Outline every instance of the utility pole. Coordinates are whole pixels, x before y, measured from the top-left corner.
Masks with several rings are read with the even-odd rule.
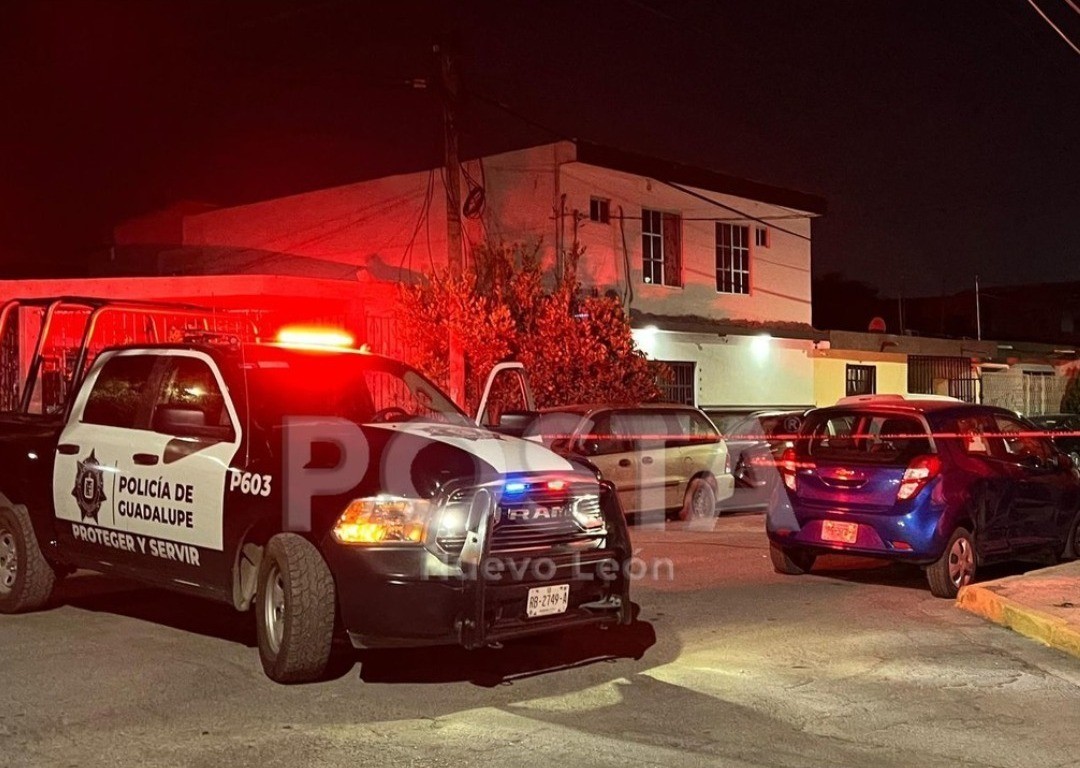
[[[460,169],[458,149],[458,134],[456,124],[456,110],[459,91],[459,81],[453,53],[448,42],[441,41],[433,46],[433,50],[438,60],[440,79],[440,98],[442,106],[444,129],[444,155],[447,216],[447,247],[449,268],[455,276],[460,276],[463,264],[462,247],[460,186]]]
[[[437,61],[440,83],[439,91],[443,114],[444,134],[444,152],[447,228],[447,257],[450,274],[454,277],[461,277],[463,266],[460,189],[460,168],[458,152],[458,134],[455,120],[459,88],[459,82],[454,53],[448,40],[443,38],[432,47]],[[449,341],[449,394],[454,401],[463,407],[466,403],[466,378],[464,349],[457,333],[451,330]]]
[[[977,331],[977,340],[981,341],[981,315],[980,300],[979,277],[976,273],[975,278],[975,302]]]

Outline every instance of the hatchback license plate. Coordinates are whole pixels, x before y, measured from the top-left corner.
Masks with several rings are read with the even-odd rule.
[[[569,584],[533,588],[529,590],[527,604],[527,617],[535,617],[565,613],[568,607]]]
[[[848,523],[827,520],[823,522],[821,536],[822,540],[841,543],[853,544],[856,542],[858,533],[858,525],[855,523]]]

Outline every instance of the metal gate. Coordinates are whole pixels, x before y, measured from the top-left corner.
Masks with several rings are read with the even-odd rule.
[[[908,392],[915,394],[946,394],[970,403],[977,402],[978,380],[973,375],[971,359],[964,357],[909,355],[908,360]]]

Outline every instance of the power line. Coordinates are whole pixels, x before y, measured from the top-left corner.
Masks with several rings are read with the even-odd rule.
[[[726,210],[736,213],[742,218],[758,222],[765,225],[765,226],[807,241],[811,241],[811,237],[776,225],[762,218],[752,215],[692,190],[679,184],[669,181],[659,180],[664,184],[691,196]]]
[[[1076,13],[1080,14],[1080,7],[1072,0],[1064,0]]]
[[[1076,54],[1080,55],[1080,48],[1069,39],[1066,35],[1039,7],[1034,0],[1028,0],[1028,2],[1043,19]],[[1070,2],[1069,4],[1075,9],[1078,8]]]

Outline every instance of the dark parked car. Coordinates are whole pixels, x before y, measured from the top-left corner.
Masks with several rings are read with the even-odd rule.
[[[728,446],[735,483],[735,493],[722,505],[724,510],[740,510],[759,509],[767,506],[779,481],[777,462],[785,449],[795,444],[790,438],[799,431],[807,409],[778,411],[758,411],[732,419],[729,414],[711,413],[714,423],[724,422],[727,428],[722,428]]]
[[[877,556],[924,566],[933,595],[951,598],[975,577],[977,568],[990,562],[1013,559],[1045,560],[1078,557],[1080,476],[1071,458],[1047,439],[1032,435],[1033,426],[1007,410],[946,399],[910,399],[896,395],[849,398],[809,414],[794,447],[786,450],[780,466],[784,484],[766,515],[772,561],[776,571],[795,575],[810,570],[818,553],[835,552]]]
[[[1029,419],[1035,426],[1045,431],[1055,433],[1050,437],[1058,448],[1072,457],[1075,463],[1080,464],[1080,414],[1046,414],[1039,416],[1034,416]]]

